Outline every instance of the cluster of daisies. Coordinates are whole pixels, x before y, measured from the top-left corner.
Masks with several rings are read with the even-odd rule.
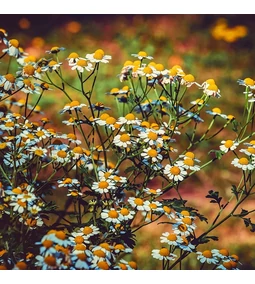
[[[70,70],[77,73],[77,77],[82,84],[97,72],[99,64],[108,62],[112,58],[101,49],[82,57],[76,52],[70,53],[65,62],[59,61],[58,54],[64,51],[64,47],[53,47],[45,53],[52,57],[39,59],[24,52],[17,39],[8,39],[5,29],[0,29],[0,41],[4,46],[1,58],[7,56],[15,58],[18,65],[18,72],[0,75],[0,209],[1,229],[4,241],[0,240],[0,269],[137,269],[137,264],[130,258],[135,244],[136,219],[140,220],[141,226],[151,223],[163,216],[167,217],[172,225],[172,232],[165,232],[160,239],[164,245],[161,249],[152,251],[152,257],[165,261],[165,268],[170,267],[169,261],[176,261],[178,248],[181,252],[196,253],[199,261],[220,265],[218,259],[222,260],[222,267],[234,269],[238,258],[216,250],[199,253],[194,243],[195,215],[185,210],[176,210],[171,206],[171,202],[163,198],[165,191],[178,186],[182,181],[201,169],[200,162],[192,151],[186,150],[180,154],[176,142],[181,133],[182,126],[192,122],[198,123],[203,122],[200,113],[211,97],[220,98],[220,91],[212,78],[201,84],[197,83],[193,75],[184,73],[180,65],[176,65],[167,70],[162,64],[151,61],[148,65],[143,61],[154,59],[143,51],[132,55],[138,59],[134,61],[126,61],[119,75],[120,82],[136,79],[145,80],[146,87],[138,94],[131,88],[125,85],[122,89],[114,88],[106,94],[115,96],[118,107],[123,102],[123,115],[114,115],[111,108],[99,102],[93,102],[92,91],[86,92],[73,86],[72,90],[83,94],[83,102],[72,100],[63,87],[63,91],[69,100],[59,112],[63,123],[71,131],[63,133],[49,126],[50,120],[44,116],[38,104],[43,93],[56,87],[49,78],[52,72],[62,80],[62,68],[65,63]],[[69,212],[65,212],[57,218],[56,227],[53,226],[52,211],[57,210],[46,198],[50,193],[57,195],[61,193],[66,197]],[[234,165],[246,170],[253,170],[255,144],[253,140],[246,144],[248,149],[239,150],[247,156],[233,161]],[[184,108],[180,102],[183,96],[180,91],[194,85],[202,91],[202,97],[190,103],[190,107]],[[224,153],[234,150],[240,144],[234,140],[223,141],[219,149]],[[228,123],[235,118],[231,115],[224,115],[219,108],[215,108],[208,114],[225,119]],[[162,186],[153,187],[149,185],[159,178],[163,180]],[[9,228],[15,228],[14,240],[9,243]],[[30,104],[30,95],[39,97],[35,105]],[[26,97],[17,100],[13,97],[16,93]],[[244,79],[243,83],[251,85],[251,81]],[[157,94],[156,88],[161,88],[161,95]],[[252,92],[246,94],[249,98]],[[34,114],[38,114],[37,121]],[[126,170],[122,171],[123,164]]]

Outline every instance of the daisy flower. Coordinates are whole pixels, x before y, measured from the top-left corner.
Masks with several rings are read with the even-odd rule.
[[[163,208],[164,214],[170,219],[175,219],[176,215],[175,217],[175,212],[173,212],[171,208],[168,206],[164,205]]]
[[[135,270],[137,269],[137,265],[136,262],[132,261],[129,261],[129,262],[123,259],[121,259],[117,265],[117,266],[114,267],[114,269],[127,270]]]
[[[82,244],[89,243],[88,238],[83,232],[72,232],[70,237],[69,238],[70,241],[74,244]]]
[[[80,58],[78,54],[79,53],[73,52],[71,53],[70,53],[68,57],[65,59],[68,60],[69,65],[72,64],[76,63]]]
[[[172,245],[176,246],[179,244],[177,243],[182,243],[182,238],[178,234],[166,232],[165,233],[164,232],[160,238],[160,242],[163,243],[167,243],[168,245]]]
[[[23,153],[5,153],[3,162],[4,160],[5,165],[9,166],[11,168],[15,166],[15,167],[19,167],[26,163],[29,159],[29,156]]]
[[[255,155],[255,147],[249,147],[246,149],[240,149],[239,151],[247,155],[248,156],[254,157]]]
[[[113,180],[107,179],[102,179],[101,181],[97,182],[93,182],[91,189],[95,191],[96,192],[101,193],[99,194],[107,193],[111,190],[115,189],[115,182],[111,181]]]
[[[182,77],[181,81],[181,85],[184,85],[189,88],[190,87],[194,84],[199,86],[199,84],[195,82],[195,79],[193,75],[192,74],[188,74],[186,75],[183,77]]]
[[[224,248],[219,250],[217,249],[212,249],[211,252],[213,257],[217,257],[223,260],[228,259],[229,253],[230,252],[226,249]]]
[[[115,146],[126,148],[130,146],[131,145],[132,145],[130,134],[124,133],[123,134],[119,134],[115,136],[113,140],[113,144],[117,145]]]
[[[83,103],[79,103],[81,102],[74,100],[76,101],[73,101],[69,103],[67,103],[64,107],[59,113],[62,114],[66,112],[69,112],[70,114],[70,111],[75,110],[81,111],[82,108],[86,106],[87,105]]]
[[[163,138],[159,136],[164,134],[164,130],[155,130],[150,128],[143,131],[138,134],[138,136],[144,141],[142,142],[148,143],[150,146],[155,145],[159,145],[157,144],[163,145]]]
[[[11,92],[16,90],[16,86],[15,82],[16,78],[11,74],[7,73],[9,74],[7,74],[3,76],[0,75],[0,91],[3,90],[4,92],[11,93]]]
[[[56,149],[51,151],[51,155],[50,155],[53,160],[54,161],[59,163],[64,164],[68,162],[70,162],[70,157],[69,153],[67,149],[64,149],[60,150]]]
[[[217,85],[213,83],[205,85],[204,89],[204,93],[208,96],[212,96],[218,98],[222,97],[221,96],[220,93],[220,90],[219,90]]]
[[[85,70],[89,72],[93,70],[94,68],[92,64],[93,63],[91,63],[85,59],[81,58],[77,59],[74,63],[69,63],[69,66],[70,64],[72,70],[77,70],[82,73]]]
[[[207,113],[214,116],[219,116],[225,119],[227,119],[227,115],[223,114],[222,113],[221,109],[217,107],[213,108],[211,111],[209,110],[205,112]]]
[[[32,152],[34,156],[38,156],[38,157],[42,158],[47,156],[47,149],[41,147],[35,146],[34,146],[29,149],[27,149],[27,151]]]
[[[140,211],[145,211],[149,212],[151,210],[150,206],[150,202],[147,200],[144,201],[143,199],[134,197],[129,197],[128,201],[131,206],[136,209]]]
[[[240,84],[238,85],[244,85],[242,86],[249,87],[251,89],[255,89],[255,81],[252,79],[248,77],[248,78],[243,79],[245,80],[239,79],[236,81]]]
[[[212,252],[210,250],[206,250],[202,252],[196,252],[197,256],[197,258],[201,263],[216,264],[218,263],[218,261],[217,257],[213,257]]]
[[[57,62],[53,60],[51,60],[47,65],[42,67],[41,70],[42,72],[46,72],[48,71],[50,72],[58,70],[60,68],[62,64],[61,62]]]
[[[76,179],[75,178],[73,179],[66,177],[68,178],[62,179],[64,180],[59,180],[57,181],[58,185],[58,187],[75,187],[80,186],[80,182]]]
[[[27,202],[23,201],[20,200],[22,199],[15,198],[15,200],[12,200],[14,201],[9,204],[9,205],[13,207],[13,211],[17,211],[20,214],[24,212],[27,207]]]
[[[16,39],[12,39],[8,41],[9,40],[4,39],[4,42],[7,46],[7,48],[2,50],[3,52],[7,52],[9,56],[16,57],[16,58],[20,57],[21,53],[20,52],[19,45],[20,45],[18,40]]]
[[[219,146],[220,150],[225,153],[226,153],[231,150],[232,151],[236,149],[239,144],[239,143],[232,140],[225,140],[221,141],[221,143],[222,145]]]
[[[162,247],[164,248],[158,249],[156,249],[152,250],[152,254],[151,254],[153,258],[160,260],[176,260],[174,259],[178,256],[172,253],[170,253],[169,249]]]
[[[183,181],[185,176],[187,175],[187,171],[181,166],[176,165],[178,164],[172,166],[168,164],[165,166],[164,173],[164,174],[168,176],[168,178],[176,182]]]
[[[74,265],[74,268],[77,269],[82,269],[89,270],[90,266],[90,260],[87,256],[86,253],[82,252],[76,254],[72,254],[71,259],[72,265]]]
[[[148,194],[153,196],[157,197],[161,195],[163,193],[161,189],[146,188],[144,188],[143,191]]]
[[[101,218],[107,220],[105,221],[115,223],[119,223],[121,222],[120,220],[120,216],[118,212],[113,208],[109,209],[111,210],[105,209],[103,210],[101,214]]]
[[[94,53],[90,54],[88,54],[86,55],[86,59],[90,61],[91,62],[96,62],[96,63],[100,62],[104,63],[108,63],[109,61],[112,57],[109,55],[105,55],[104,51],[101,49],[97,49]]]
[[[180,219],[176,219],[177,222],[176,223],[172,225],[172,230],[173,228],[174,233],[179,234],[177,235],[187,236],[193,233],[196,228],[196,226],[193,221],[189,216],[188,216],[185,217]]]
[[[139,68],[138,67],[138,72],[137,70],[138,75],[143,76],[144,76],[151,79],[151,78],[155,78],[159,76],[160,72],[156,70],[153,66],[147,66]]]
[[[152,163],[160,161],[164,158],[163,157],[157,150],[150,147],[147,148],[142,151],[141,155],[144,159],[151,160],[152,162]],[[159,150],[160,152],[160,149]]]
[[[197,165],[195,165],[195,160],[190,158],[186,158],[182,161],[177,161],[176,164],[177,166],[182,167],[187,170],[198,171],[200,170],[200,167]]]
[[[125,124],[129,125],[133,124],[138,125],[140,124],[141,120],[140,120],[133,115],[135,114],[129,113],[124,117],[119,117],[117,123],[117,124],[121,124],[121,125]]]
[[[88,238],[92,237],[92,236],[100,234],[100,232],[99,228],[93,225],[88,225],[90,226],[87,226],[80,228],[80,231]]]
[[[195,249],[195,245],[194,245],[190,242],[188,240],[185,236],[181,236],[182,240],[182,243],[177,243],[179,248],[185,251],[193,252]]]
[[[124,221],[132,220],[134,218],[135,212],[135,211],[130,210],[127,208],[124,207],[120,209],[119,214],[120,215],[119,218],[121,221],[126,220]]]
[[[62,47],[55,46],[51,48],[51,50],[44,51],[46,52],[44,53],[52,54],[56,54],[60,52],[60,51],[64,51],[65,49],[66,48]]]
[[[236,158],[231,162],[235,167],[240,168],[244,171],[248,169],[249,170],[253,170],[255,167],[255,165],[251,164],[247,158],[245,157],[241,157],[243,158]]]
[[[52,255],[40,256],[42,255],[38,255],[34,258],[36,259],[35,266],[41,267],[42,270],[57,270],[60,265],[62,260],[60,259],[62,258],[58,258]]]
[[[152,56],[148,56],[146,52],[144,51],[139,51],[138,54],[131,54],[131,56],[137,57],[139,60],[148,59],[150,60],[154,58]]]

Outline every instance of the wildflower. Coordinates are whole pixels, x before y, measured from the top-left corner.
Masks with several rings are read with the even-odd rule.
[[[169,249],[162,247],[164,248],[158,249],[156,249],[152,250],[152,257],[160,260],[176,260],[174,259],[178,256],[172,253],[170,253]]]
[[[72,232],[68,239],[73,243],[78,244],[88,243],[88,237],[86,235],[85,236],[83,232]]]
[[[130,54],[133,56],[138,58],[139,60],[148,59],[150,60],[154,58],[152,56],[148,56],[146,52],[144,51],[139,51],[138,54]]]
[[[80,182],[76,179],[75,178],[73,179],[67,177],[67,178],[62,179],[64,180],[59,180],[57,181],[58,185],[58,187],[75,187],[80,185]]]
[[[74,100],[76,101],[73,101],[69,103],[68,102],[60,112],[60,114],[62,114],[66,112],[69,112],[73,110],[77,110],[81,111],[82,108],[86,106],[87,105],[83,103],[79,103],[81,102]]]
[[[255,157],[255,147],[249,147],[246,149],[240,149],[239,151],[247,155],[248,156]]]
[[[60,51],[64,51],[65,49],[66,48],[62,47],[55,46],[51,48],[51,50],[44,51],[47,53],[50,54],[56,54],[60,52]]]
[[[82,228],[80,228],[80,231],[85,235],[86,235],[87,238],[89,238],[95,235],[100,234],[100,232],[99,228],[93,225],[89,225],[91,226],[86,226]]]
[[[193,105],[196,105],[201,106],[205,104],[205,101],[204,100],[200,98],[201,99],[197,99],[194,101],[189,102]]]
[[[94,53],[90,54],[88,54],[86,55],[86,59],[90,61],[91,62],[96,62],[96,63],[100,62],[104,63],[108,63],[109,61],[112,57],[109,55],[105,55],[104,51],[101,49],[97,49]]]
[[[78,54],[79,53],[73,52],[72,53],[71,52],[67,58],[69,65],[70,66],[72,66],[72,64],[75,64],[80,58]]]
[[[165,132],[162,130],[156,130],[149,128],[139,133],[138,132],[138,136],[143,140],[143,142],[147,143],[151,146],[154,145],[163,144],[163,138],[160,136]]]
[[[108,222],[116,223],[120,223],[121,221],[120,222],[120,217],[118,211],[117,211],[113,208],[109,209],[111,210],[105,209],[103,210],[101,214],[101,218],[106,220]]]
[[[2,40],[6,41],[6,36],[7,38],[8,34],[5,29],[1,28],[0,29],[0,42],[1,44]]]
[[[175,233],[183,236],[187,236],[193,233],[196,228],[196,226],[193,221],[189,216],[187,216],[183,218],[179,218],[175,220],[178,221],[174,224],[173,224],[172,228],[174,232]]]
[[[129,262],[123,259],[120,259],[119,263],[114,267],[114,269],[127,270],[133,270],[137,269],[137,264],[133,261],[129,261]]]
[[[129,197],[128,201],[131,206],[136,209],[140,211],[149,211],[151,210],[150,206],[150,202],[147,200],[144,201],[143,199],[134,197]]]
[[[221,143],[222,145],[219,146],[220,150],[225,153],[226,153],[230,150],[232,151],[236,149],[239,144],[238,142],[234,142],[233,140],[225,140],[221,141]]]
[[[154,78],[159,77],[157,76],[161,73],[159,72],[152,66],[147,66],[139,68],[137,73],[139,74],[137,75],[144,76],[151,79]]]
[[[40,147],[36,146],[34,146],[29,149],[27,150],[31,152],[32,152],[34,156],[38,156],[38,157],[42,158],[47,156],[47,149]]]
[[[163,233],[161,237],[160,236],[161,243],[167,243],[168,245],[172,245],[176,246],[179,244],[177,243],[182,243],[182,237],[175,233],[164,232],[166,233]]]
[[[178,247],[183,250],[186,251],[193,252],[195,249],[195,245],[194,245],[183,235],[181,236],[182,240],[182,243],[178,243]]]
[[[241,157],[243,158],[236,158],[230,163],[232,164],[236,167],[241,168],[243,171],[248,170],[253,170],[255,167],[255,165],[251,164],[247,158],[245,157]]]
[[[229,251],[227,249],[223,248],[219,250],[217,249],[215,249],[211,250],[211,252],[213,256],[213,257],[217,257],[223,260],[227,259],[229,255]]]
[[[161,195],[163,193],[161,189],[146,188],[144,188],[143,191],[148,194],[153,196],[157,197]]]
[[[56,257],[52,255],[43,256],[39,255],[38,255],[35,257],[36,261],[35,266],[41,267],[42,270],[55,270],[59,267],[61,263],[61,259]]]
[[[93,182],[91,189],[101,194],[106,193],[108,193],[110,190],[115,189],[115,183],[111,180],[107,179],[107,180],[102,179],[104,180],[102,180],[98,182]]]
[[[225,119],[227,119],[227,115],[223,114],[222,113],[221,109],[217,107],[216,107],[211,110],[213,111],[206,111],[206,113],[207,113],[214,116],[219,116]]]
[[[191,158],[186,157],[183,161],[178,161],[177,160],[176,165],[183,167],[186,170],[199,171],[200,169],[201,168],[197,165],[195,165],[195,160]]]
[[[169,206],[164,205],[163,208],[164,214],[170,219],[175,219],[175,214]]]
[[[29,159],[29,156],[23,153],[6,153],[4,156],[4,160],[3,160],[5,165],[10,166],[8,167],[13,168],[15,164],[15,167],[20,167],[26,163]]]
[[[69,153],[66,148],[61,150],[55,149],[57,150],[52,150],[51,153],[51,157],[53,160],[54,161],[59,163],[64,164],[70,161],[70,157]]]
[[[27,203],[23,201],[21,201],[21,199],[16,198],[16,200],[12,200],[14,201],[10,203],[10,206],[13,206],[13,211],[17,211],[20,214],[24,212],[27,207]]]
[[[255,89],[255,81],[253,79],[249,78],[245,78],[244,80],[239,79],[236,81],[240,84],[238,85],[244,85],[242,86],[249,87],[251,89]]]
[[[151,160],[153,164],[154,163],[160,161],[164,158],[163,157],[157,150],[150,147],[147,148],[143,150],[143,153],[141,153],[141,156],[145,158],[143,159]]]
[[[2,52],[7,52],[9,56],[16,57],[16,58],[20,57],[21,53],[20,52],[19,45],[19,41],[16,39],[12,39],[8,41],[6,40],[4,40],[4,41],[7,46],[7,48],[2,50],[4,51]]]
[[[190,87],[194,84],[199,85],[199,84],[195,82],[195,79],[193,75],[192,74],[188,74],[184,76],[183,76],[181,80],[181,85],[185,85],[186,87]]]
[[[0,76],[0,91],[6,92],[7,93],[11,93],[11,92],[16,90],[17,86],[16,84],[15,77],[11,74],[7,73],[9,74],[3,75],[5,76]]]
[[[41,68],[42,72],[46,72],[48,71],[50,72],[55,71],[60,68],[60,67],[62,64],[61,62],[57,62],[53,60],[51,60],[47,65]]]
[[[135,114],[129,113],[124,117],[119,117],[117,123],[118,124],[122,125],[125,124],[129,125],[132,124],[137,124],[135,125],[139,124],[138,125],[140,124],[140,120],[133,115]]]
[[[201,263],[216,264],[218,263],[218,261],[217,257],[213,256],[212,252],[210,250],[206,250],[202,252],[199,252],[201,251],[196,252],[197,256],[197,258]]]
[[[219,90],[217,85],[215,84],[208,84],[204,89],[204,93],[208,96],[212,96],[218,98],[220,98],[221,97],[220,92],[220,90]]]
[[[123,134],[119,134],[114,137],[113,142],[116,146],[126,148],[130,145],[132,144],[131,141],[131,139],[130,134],[124,133]]]
[[[80,58],[76,60],[75,61],[74,63],[70,63],[70,62],[69,60],[69,64],[72,68],[70,69],[75,70],[77,70],[82,73],[83,71],[84,73],[84,70],[88,71],[88,72],[93,70],[94,68],[92,64],[93,63],[88,62],[86,59]]]
[[[164,173],[164,174],[168,176],[168,178],[175,181],[176,182],[184,180],[184,178],[187,174],[187,172],[182,166],[178,166],[177,164],[172,166],[168,164],[165,166]]]
[[[120,209],[119,214],[120,215],[119,218],[121,221],[126,220],[124,221],[132,220],[134,217],[135,213],[136,212],[128,209],[129,208],[124,207]]]

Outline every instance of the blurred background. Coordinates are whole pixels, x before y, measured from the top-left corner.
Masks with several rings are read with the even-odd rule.
[[[123,87],[117,76],[126,60],[134,60],[131,54],[143,50],[154,57],[155,62],[163,64],[167,69],[176,64],[181,65],[185,73],[192,73],[199,84],[212,77],[221,91],[222,98],[211,100],[210,108],[217,106],[221,108],[223,113],[232,114],[237,117],[242,115],[243,95],[244,88],[238,85],[237,80],[249,77],[255,79],[254,63],[255,53],[255,32],[254,15],[209,15],[196,14],[136,15],[85,15],[61,15],[33,14],[25,15],[13,14],[0,16],[0,27],[8,31],[8,39],[17,38],[24,51],[34,55],[38,58],[47,57],[45,51],[54,46],[65,47],[65,51],[61,52],[62,61],[72,52],[76,52],[83,57],[88,53],[93,53],[96,49],[101,48],[112,57],[110,64],[105,64],[101,69],[101,83],[96,86],[95,91],[97,100],[105,103],[110,100],[104,94],[115,87]],[[208,168],[198,173],[194,179],[183,183],[183,198],[190,200],[189,205],[198,208],[203,215],[215,216],[216,205],[210,204],[205,196],[211,188],[220,192],[224,199],[228,199],[231,192],[231,185],[238,182],[241,173],[228,164],[234,156],[230,156],[230,160],[220,161]],[[226,247],[233,253],[238,254],[243,265],[240,269],[255,269],[255,235],[246,228],[241,220],[231,219],[220,229],[215,230],[215,234],[219,236],[221,241],[212,243],[208,247],[219,248]],[[140,245],[134,253],[139,265],[145,269],[160,269],[159,262],[151,258],[148,262],[151,249],[160,247],[159,235],[168,230],[163,225],[157,226],[152,225],[144,228],[137,236]],[[56,103],[56,92],[53,96],[45,96],[40,104],[42,109],[52,109],[47,115],[52,116]],[[200,94],[197,90],[193,91],[191,100],[199,98]],[[190,259],[188,267],[195,268],[197,261]],[[254,205],[254,200],[243,209],[251,209]],[[198,159],[203,155],[203,149],[197,153]],[[221,142],[209,146],[216,149]],[[222,135],[219,141],[227,137]],[[207,224],[201,222],[201,228]],[[55,122],[61,127],[60,121]],[[229,139],[235,139],[232,135]]]

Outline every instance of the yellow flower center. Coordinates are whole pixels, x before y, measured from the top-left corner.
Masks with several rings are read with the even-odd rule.
[[[87,257],[85,253],[79,253],[81,254],[77,254],[78,259],[79,259],[83,261],[84,261],[88,258]]]
[[[207,258],[212,258],[212,254],[210,250],[206,250],[204,251],[203,251],[202,255]]]
[[[130,120],[135,120],[135,118],[134,114],[130,113],[125,116],[126,119],[132,121]]]
[[[48,66],[52,67],[57,64],[59,63],[55,62],[57,61],[51,60],[48,65]]]
[[[194,76],[192,74],[188,74],[184,76],[183,79],[187,82],[194,82],[195,80]]]
[[[112,125],[116,123],[116,119],[113,117],[109,117],[105,120],[107,124],[112,124]]]
[[[125,67],[128,66],[133,65],[133,62],[129,60],[127,62],[126,60],[123,66]]]
[[[77,53],[73,52],[69,54],[71,55],[68,56],[68,59],[74,59],[79,57],[79,55]]]
[[[116,249],[120,250],[124,250],[126,248],[121,244],[117,244],[114,246],[114,249],[118,250]]]
[[[120,138],[121,143],[122,142],[125,142],[130,141],[130,138],[128,134],[122,134]]]
[[[144,51],[139,51],[138,56],[147,57],[147,53]]]
[[[66,238],[66,234],[62,231],[57,231],[55,234],[55,235],[58,239],[65,240]]]
[[[57,156],[61,158],[66,158],[67,154],[64,150],[60,150],[57,152]]]
[[[32,76],[34,74],[35,70],[35,68],[31,65],[26,65],[23,69],[24,73],[30,76]]]
[[[233,268],[232,267],[231,261],[227,261],[229,262],[223,262],[223,266],[227,269],[229,270]]]
[[[184,224],[180,224],[178,227],[178,229],[182,232],[188,231],[187,230],[187,226]]]
[[[109,266],[106,261],[101,261],[97,263],[97,266],[102,269],[105,270],[109,270]]]
[[[39,137],[40,137],[44,136],[44,132],[42,130],[38,130],[40,131],[37,131],[36,135]]]
[[[217,114],[221,114],[221,109],[216,107],[217,108],[213,108],[212,111],[213,112]]]
[[[101,115],[100,118],[100,119],[105,121],[109,116],[110,118],[110,115],[106,113],[105,113]]]
[[[3,142],[4,143],[0,143],[0,149],[5,149],[7,147],[7,143]]]
[[[52,267],[56,266],[56,258],[54,256],[50,255],[48,257],[47,255],[44,259],[44,262],[49,266],[54,266]]]
[[[14,122],[10,121],[8,122],[6,122],[5,125],[7,127],[13,127],[15,125]]]
[[[111,250],[109,249],[111,249],[109,244],[105,242],[103,243],[101,243],[100,246],[105,249],[109,251]]]
[[[255,145],[255,140],[251,140],[249,143],[253,145]]]
[[[16,194],[21,194],[22,192],[21,188],[17,187],[18,188],[14,188],[13,187],[12,192]]]
[[[87,226],[85,226],[83,230],[83,233],[86,235],[88,235],[92,233],[93,231],[93,229],[91,227]]]
[[[163,210],[168,214],[172,213],[171,212],[171,208],[167,206],[163,206]]]
[[[248,159],[244,157],[239,159],[239,164],[244,165],[248,165],[249,163]]]
[[[159,129],[159,125],[156,123],[151,123],[151,128],[155,130],[158,130]]]
[[[206,88],[211,91],[216,91],[217,93],[218,89],[217,85],[213,84],[208,84],[210,85]]]
[[[151,150],[148,150],[147,154],[149,155],[147,156],[153,157],[157,157],[157,151],[154,149],[150,149]]]
[[[156,70],[161,71],[165,70],[164,69],[164,68],[163,64],[155,64],[155,66]]]
[[[88,66],[88,64],[87,60],[81,59],[79,60],[78,60],[76,64],[79,66],[83,67]]]
[[[255,148],[251,147],[248,147],[247,150],[249,153],[254,154],[255,154]]]
[[[131,268],[136,269],[137,269],[137,265],[136,262],[132,261],[129,261],[128,263]]]
[[[101,257],[105,257],[106,255],[104,251],[99,249],[100,250],[96,250],[92,253],[96,256]]]
[[[99,188],[104,189],[108,187],[109,185],[109,183],[105,181],[100,181],[98,185]]]
[[[159,250],[159,254],[162,256],[168,256],[170,252],[169,251],[167,248],[162,248]]]
[[[230,256],[235,259],[237,261],[239,261],[239,257],[237,255],[234,254]]]
[[[74,148],[73,147],[73,152],[79,154],[83,154],[83,150],[82,147],[78,146]]]
[[[140,198],[135,198],[134,203],[139,206],[139,205],[143,205],[144,203],[142,199]]]
[[[151,130],[148,134],[148,137],[149,139],[154,141],[157,140],[158,136],[157,133],[156,133],[152,131]]]
[[[16,262],[16,266],[21,270],[26,270],[27,268],[27,264],[25,262],[21,261],[17,263]]]
[[[36,149],[34,152],[34,154],[41,157],[43,154],[44,153],[43,150],[40,149]]]
[[[205,82],[210,85],[210,84],[214,84],[215,86],[215,80],[213,79],[207,79]]]
[[[11,43],[9,44],[16,48],[20,47],[19,46],[19,41],[16,39],[12,39],[8,42]]]
[[[185,165],[190,166],[194,166],[194,160],[190,158],[188,158],[183,161]]]
[[[15,81],[15,77],[11,74],[6,74],[5,76],[6,80],[12,83],[16,82]]]
[[[224,249],[219,250],[219,253],[225,256],[229,256],[229,251],[227,249],[223,248]]]
[[[186,216],[190,216],[190,215],[189,211],[183,210],[182,212],[181,210],[181,215]]]
[[[157,209],[157,205],[154,203],[152,203],[148,206],[153,210]]]
[[[245,78],[244,81],[244,83],[248,86],[254,86],[255,82],[253,79],[249,78]]]
[[[97,49],[99,50],[96,50],[93,57],[97,60],[102,60],[104,56],[104,51],[101,49]]]
[[[112,88],[110,92],[111,94],[115,94],[119,93],[119,88]]]
[[[150,124],[148,121],[143,121],[142,123],[141,121],[141,126],[147,128],[149,128]]]
[[[177,236],[174,234],[169,234],[167,238],[169,241],[176,241],[177,240]]]
[[[195,100],[196,104],[204,104],[204,100],[202,99],[197,99]]]
[[[82,251],[86,250],[86,245],[82,244],[76,244],[74,248],[75,250],[79,250]]]
[[[23,201],[19,200],[17,202],[18,205],[24,208],[26,207],[26,202],[21,202]]]
[[[46,248],[48,248],[52,247],[53,243],[54,242],[50,240],[46,240],[44,241],[43,241],[42,245]]]
[[[121,263],[119,263],[119,268],[120,266],[121,270],[127,270],[127,266],[125,264]]]
[[[153,71],[149,66],[145,66],[147,67],[144,67],[143,72],[146,74],[152,74],[153,72]]]
[[[233,146],[234,142],[231,140],[227,140],[224,144],[225,147],[227,148],[231,148]]]
[[[70,103],[70,107],[75,107],[80,105],[79,101],[75,101],[77,100],[73,101]]]
[[[129,214],[129,210],[126,208],[122,208],[120,211],[120,212],[123,216],[127,216]]]
[[[192,223],[192,222],[191,218],[187,217],[184,217],[182,220],[182,222],[188,225],[191,225]]]
[[[119,215],[117,211],[113,210],[111,210],[108,212],[108,216],[111,218],[118,218]]]
[[[83,243],[84,239],[82,236],[76,236],[74,240],[76,244],[80,244]]]
[[[170,173],[174,175],[179,175],[181,171],[179,167],[175,166],[174,166],[170,169]]]

